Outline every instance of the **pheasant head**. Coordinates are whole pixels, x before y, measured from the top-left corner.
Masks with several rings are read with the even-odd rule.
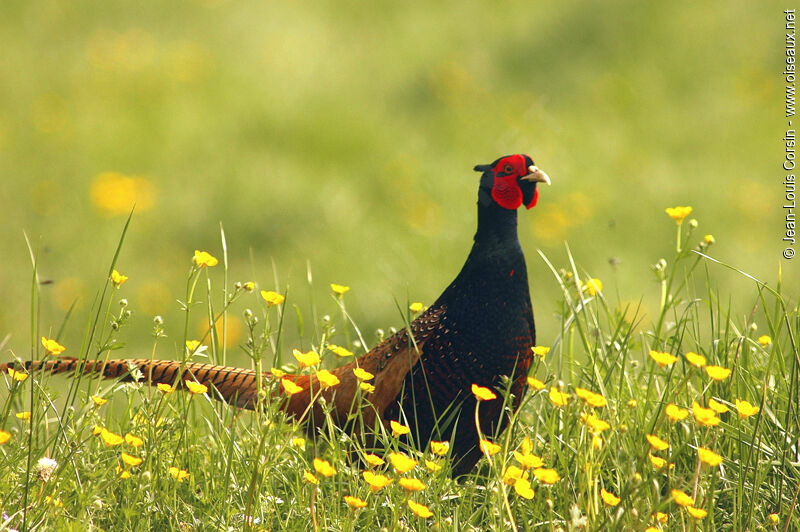
[[[528,155],[522,154],[503,156],[490,164],[474,166],[474,170],[483,173],[479,190],[479,203],[485,206],[495,203],[504,209],[515,210],[523,204],[529,209],[535,206],[538,200],[537,183],[543,183],[550,184],[550,179],[546,173],[539,169]]]

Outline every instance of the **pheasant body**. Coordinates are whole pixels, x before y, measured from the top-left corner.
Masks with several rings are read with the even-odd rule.
[[[341,383],[320,392],[332,409],[333,421],[350,431],[360,428],[348,425],[359,383],[352,371],[357,366],[375,375],[368,405],[362,408],[363,427],[372,427],[377,420],[408,422],[416,445],[423,448],[432,439],[451,440],[454,476],[469,472],[481,456],[474,416],[476,400],[469,390],[473,383],[502,392],[504,376],[510,378],[513,410],[518,408],[524,393],[536,338],[526,265],[517,234],[517,208],[523,204],[530,208],[537,202],[536,182],[550,182],[527,155],[512,155],[474,169],[483,172],[478,197],[478,227],[471,252],[459,274],[434,303],[408,326],[354,361],[333,371]],[[213,396],[242,408],[254,409],[257,399],[256,373],[252,370],[179,361],[113,360],[104,363],[64,358],[44,362],[0,364],[0,370],[22,366],[31,371],[102,373],[106,377],[183,386],[188,379],[208,386]],[[322,387],[314,375],[287,376],[303,390],[286,399],[282,410],[298,419],[305,416],[310,432],[322,425],[324,418],[320,403],[310,403]],[[481,432],[488,435],[501,430],[507,422],[501,399],[480,404],[479,419]]]
[[[535,330],[529,291],[526,265],[517,236],[517,213],[494,205],[479,207],[479,225],[472,251],[460,273],[431,308],[439,309],[441,313],[438,329],[422,344],[420,360],[405,378],[405,393],[401,401],[394,402],[384,416],[388,419],[400,419],[403,415],[416,430],[415,438],[422,447],[431,439],[454,440],[454,455],[460,460],[453,465],[455,475],[469,471],[481,456],[474,419],[475,399],[469,390],[473,383],[499,391],[504,389],[501,380],[504,375],[512,379],[513,409],[517,408],[525,390],[527,373],[532,360],[532,348],[535,342]],[[505,421],[501,400],[482,403],[479,413],[482,433],[491,435]],[[457,405],[457,416],[445,411],[451,405]]]

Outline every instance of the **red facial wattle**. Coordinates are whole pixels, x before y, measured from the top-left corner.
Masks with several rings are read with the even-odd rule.
[[[506,209],[515,210],[522,204],[523,198],[522,192],[516,181],[516,177],[512,174],[511,176],[503,177],[499,177],[495,174],[495,181],[491,192],[491,196],[497,204]]]
[[[494,185],[491,193],[492,197],[497,204],[506,209],[515,210],[521,206],[525,200],[523,192],[517,179],[528,173],[525,157],[521,155],[513,155],[501,159],[493,169],[494,175]],[[527,203],[525,207],[530,208],[534,206],[538,198],[535,192],[533,196]]]
[[[483,172],[479,197],[480,201],[490,201],[507,210],[517,210],[522,204],[528,209],[533,208],[538,203],[539,192],[537,188],[538,183],[550,184],[550,177],[535,165],[532,159],[528,155],[519,154],[502,157],[489,165],[476,165],[474,170]],[[491,200],[485,195],[489,192]]]
[[[533,197],[530,202],[526,204],[526,208],[529,209],[535,207],[538,202],[539,195],[539,191],[537,187],[534,191]]]

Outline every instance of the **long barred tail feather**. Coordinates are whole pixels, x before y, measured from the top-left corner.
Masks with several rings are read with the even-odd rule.
[[[100,373],[106,378],[117,378],[123,381],[136,381],[140,378],[154,385],[163,383],[185,389],[185,380],[193,380],[210,388],[214,387],[219,394],[211,394],[216,398],[221,397],[227,402],[242,408],[255,409],[256,396],[255,371],[247,369],[191,362],[157,360],[139,359],[100,361],[88,361],[80,362],[77,358],[63,357],[56,359],[41,361],[11,362],[0,365],[0,371],[5,372],[9,369],[24,370],[28,372],[43,371],[54,374],[81,371],[85,374]],[[183,370],[180,382],[175,381],[182,366]]]
[[[415,320],[411,326],[413,338],[405,328],[357,359],[331,371],[341,382],[333,387],[323,387],[316,375],[289,375],[282,377],[295,383],[302,390],[283,400],[281,408],[285,413],[299,421],[305,421],[311,433],[326,420],[319,400],[321,396],[332,408],[332,416],[335,423],[344,426],[352,418],[354,401],[360,389],[360,383],[352,371],[357,367],[374,375],[373,383],[375,390],[367,395],[361,411],[364,426],[371,427],[397,399],[401,392],[406,375],[418,360],[426,340],[437,327],[442,308],[431,308]],[[82,372],[86,374],[102,374],[104,378],[172,385],[185,389],[187,380],[193,380],[215,390],[209,395],[241,408],[254,410],[258,400],[255,370],[191,362],[141,359],[117,359],[105,361],[81,361],[70,356],[33,362],[13,362],[0,364],[0,373],[12,369],[33,372],[42,371],[52,373]],[[269,379],[276,378],[267,371],[264,376]],[[285,397],[279,387],[281,399]]]

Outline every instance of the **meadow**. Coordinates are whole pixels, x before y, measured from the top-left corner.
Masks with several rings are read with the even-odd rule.
[[[359,356],[434,301],[464,262],[475,226],[476,165],[508,153],[527,152],[553,179],[534,210],[520,213],[520,239],[526,254],[540,346],[550,348],[538,358],[523,405],[507,432],[487,435],[486,458],[467,479],[450,480],[448,452],[403,447],[388,425],[376,450],[333,429],[312,438],[279,413],[280,383],[263,382],[264,408],[252,414],[213,401],[213,389],[195,394],[68,376],[5,374],[0,389],[0,529],[345,530],[398,529],[641,530],[798,530],[798,261],[782,259],[783,54],[783,3],[569,1],[553,4],[525,2],[290,3],[218,0],[118,3],[9,0],[0,18],[0,163],[0,362],[51,357],[42,337],[65,347],[64,355],[93,358],[168,358],[302,372],[291,352],[318,352],[325,368],[345,362],[329,346],[331,342]],[[192,260],[195,249],[209,252],[220,264],[203,268]],[[392,451],[417,461],[405,474],[389,458]],[[677,205],[694,208],[679,224],[664,211]],[[279,292],[286,300],[271,305],[260,292]],[[351,287],[338,295],[331,284]]]
[[[183,301],[185,321],[182,359],[226,363],[226,315],[242,314],[248,323],[244,347],[256,368],[271,360],[274,377],[259,383],[261,403],[255,412],[244,412],[211,400],[215,391],[198,384],[183,393],[166,384],[154,388],[78,375],[68,378],[9,370],[4,377],[7,390],[0,405],[0,457],[3,529],[112,530],[469,530],[792,530],[798,527],[798,401],[800,317],[796,303],[785,300],[780,282],[773,288],[740,272],[751,284],[754,310],[743,318],[733,315],[723,296],[712,287],[713,269],[730,267],[712,259],[713,235],[699,235],[686,207],[669,209],[663,220],[678,229],[670,259],[653,266],[662,294],[657,320],[645,324],[639,309],[605,296],[602,279],[586,277],[572,260],[560,266],[543,257],[562,292],[560,326],[551,344],[534,347],[536,360],[528,378],[529,392],[503,434],[482,434],[483,459],[469,476],[451,479],[448,441],[435,441],[418,450],[402,418],[379,427],[377,441],[338,430],[330,420],[318,434],[307,435],[300,420],[288,420],[278,407],[294,390],[279,378],[281,373],[320,372],[363,350],[363,333],[346,311],[351,287],[332,283],[329,303],[297,312],[300,322],[309,322],[306,352],[294,347],[291,358],[282,333],[292,296],[284,287],[266,291],[253,281],[229,279],[226,259],[195,251]],[[128,277],[116,269],[117,252],[81,345],[62,345],[57,338],[44,337],[31,348],[37,358],[73,353],[90,360],[118,357],[117,340],[130,315],[126,296]],[[38,334],[39,284],[31,283],[31,333]],[[152,356],[166,340],[163,319],[154,320],[152,332]],[[211,325],[206,336],[193,338],[188,324],[193,313]],[[509,395],[474,386],[471,391],[483,401],[510,401]],[[405,321],[423,310],[420,302],[398,306]],[[357,403],[369,401],[371,374],[365,374]]]

